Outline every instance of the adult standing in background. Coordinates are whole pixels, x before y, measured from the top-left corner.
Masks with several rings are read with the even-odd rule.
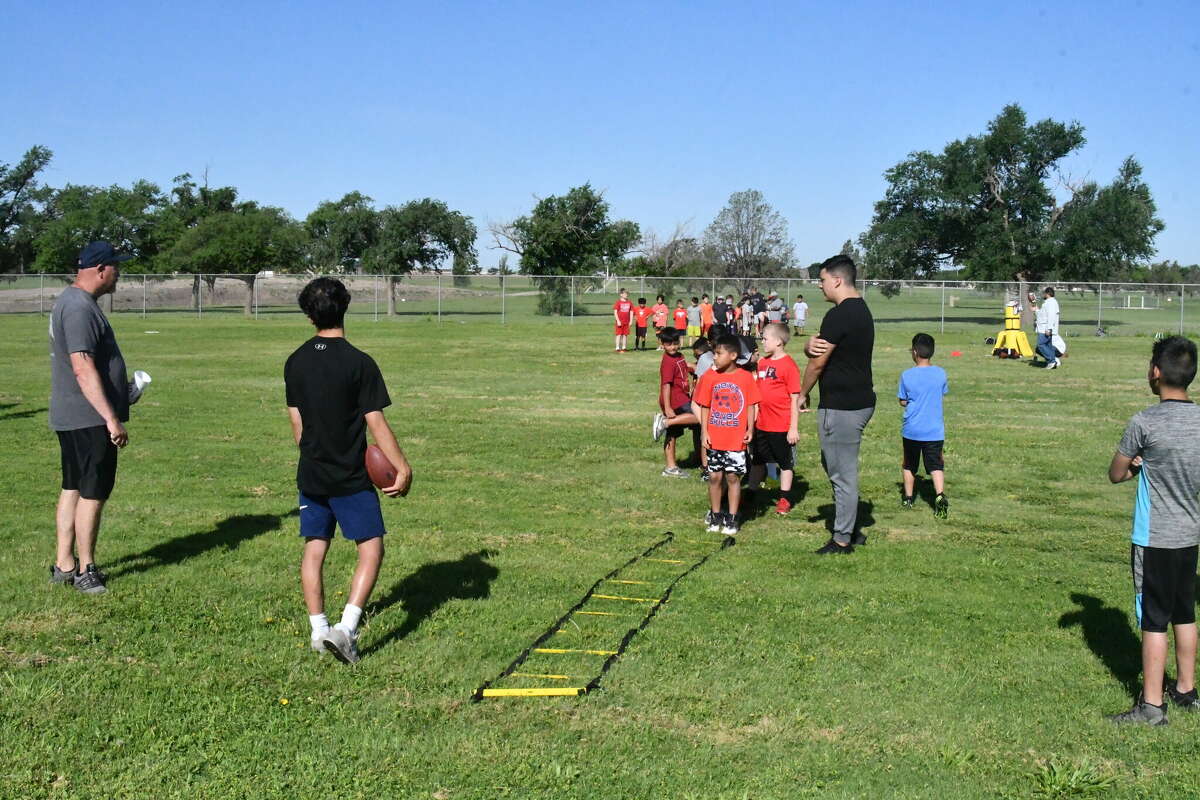
[[[767,306],[768,324],[773,323],[781,323],[783,320],[786,306],[775,291],[771,291],[768,296]]]
[[[103,507],[115,484],[118,449],[127,446],[128,435],[123,424],[129,417],[129,391],[125,363],[111,328],[96,299],[114,291],[119,277],[119,264],[133,256],[118,254],[108,242],[92,242],[80,252],[76,280],[58,296],[52,309],[49,327],[52,381],[49,414],[50,427],[57,432],[61,450],[62,482],[56,513],[57,555],[50,569],[50,582],[68,584],[89,595],[106,592],[104,577],[96,568],[94,553]]]
[[[856,266],[850,257],[838,254],[821,264],[819,284],[825,298],[835,306],[824,316],[818,336],[810,338],[805,349],[809,358],[800,387],[800,410],[808,410],[810,392],[814,385],[820,386],[820,401],[817,413],[818,434],[824,467],[832,485],[835,504],[835,515],[832,538],[818,550],[818,554],[850,554],[856,544],[865,544],[865,536],[856,530],[858,503],[858,459],[863,431],[873,414],[875,403],[871,365],[874,337],[873,316],[856,289]]]
[[[1051,287],[1046,287],[1043,292],[1043,303],[1037,308],[1036,321],[1037,342],[1036,349],[1037,353],[1045,359],[1047,369],[1054,369],[1060,366],[1058,355],[1053,339],[1059,334],[1060,311],[1058,302],[1055,297],[1055,289]]]

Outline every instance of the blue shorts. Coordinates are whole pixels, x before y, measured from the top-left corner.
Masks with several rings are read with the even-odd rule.
[[[379,499],[375,491],[369,489],[351,495],[339,496],[312,496],[299,493],[300,536],[304,538],[331,539],[336,525],[340,525],[344,538],[357,542],[383,536],[385,532]]]

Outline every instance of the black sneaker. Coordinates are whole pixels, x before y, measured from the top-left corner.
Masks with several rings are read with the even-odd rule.
[[[1159,707],[1148,703],[1139,695],[1133,707],[1128,711],[1106,717],[1115,724],[1141,724],[1151,726],[1162,726],[1168,724],[1167,713],[1167,706],[1165,702]]]
[[[720,530],[727,536],[736,536],[740,531],[740,521],[737,515],[730,513],[726,513]]]
[[[705,519],[706,531],[715,533],[721,531],[724,521],[724,512],[714,512],[710,510],[706,514]]]
[[[75,578],[73,582],[75,588],[86,594],[101,594],[106,592],[105,579],[103,574],[96,568],[95,564],[90,564],[84,571],[79,573]]]
[[[853,544],[844,546],[839,545],[832,537],[827,543],[814,552],[820,555],[836,554],[840,555],[851,554],[854,550]]]
[[[906,509],[911,509],[914,507],[915,497],[913,496],[902,496],[902,507]]]
[[[1179,692],[1176,687],[1176,683],[1173,681],[1166,685],[1167,695],[1173,705],[1182,710],[1190,712],[1200,710],[1200,695],[1195,687],[1188,692],[1184,693]]]
[[[856,532],[851,535],[850,544],[854,546],[865,546],[867,543],[867,538],[866,534],[860,532]]]
[[[949,504],[947,499],[944,494],[938,494],[935,499],[934,508],[934,517],[941,519],[947,519]]]

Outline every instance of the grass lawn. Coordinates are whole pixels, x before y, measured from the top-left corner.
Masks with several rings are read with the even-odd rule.
[[[605,317],[558,321],[451,318],[441,323],[350,320],[349,338],[379,361],[395,403],[386,413],[416,472],[409,498],[385,503],[388,555],[359,643],[366,655],[353,669],[311,652],[298,582],[295,455],[283,406],[282,363],[311,330],[299,314],[112,316],[128,364],[151,372],[155,382],[135,411],[98,551],[111,591],[98,599],[47,584],[60,455],[45,420],[49,384],[45,316],[0,316],[0,440],[3,444],[0,621],[0,797],[417,798],[1180,797],[1200,794],[1200,719],[1174,712],[1166,729],[1115,729],[1101,715],[1127,709],[1139,680],[1138,633],[1131,628],[1128,528],[1134,486],[1109,486],[1106,467],[1128,417],[1152,401],[1144,380],[1149,337],[1073,338],[1065,369],[1048,372],[990,358],[982,340],[1001,326],[949,319],[935,358],[951,375],[947,405],[949,521],[898,505],[900,409],[892,399],[913,332],[937,331],[938,319],[875,299],[881,321],[874,362],[879,403],[862,454],[862,494],[870,544],[849,558],[817,558],[832,507],[810,415],[804,418],[797,467],[804,498],[789,518],[766,512],[744,524],[742,537],[676,584],[671,597],[592,693],[579,698],[469,700],[474,689],[495,676],[599,579],[673,531],[675,553],[703,548],[704,485],[660,476],[661,450],[649,440],[659,354],[614,354]],[[633,618],[580,617],[554,639],[562,649],[611,649]],[[526,663],[529,672],[590,676],[605,657],[565,653]],[[327,565],[331,617],[340,612],[354,549],[339,539]],[[640,591],[660,593],[680,567],[654,561],[622,572]]]

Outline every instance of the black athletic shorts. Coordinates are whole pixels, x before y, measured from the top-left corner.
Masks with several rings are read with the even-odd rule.
[[[926,472],[944,471],[943,448],[943,441],[920,441],[902,438],[903,446],[903,469],[914,473],[918,472],[923,457]]]
[[[1134,584],[1136,616],[1143,631],[1165,633],[1169,624],[1178,625],[1195,623],[1195,590],[1198,546],[1176,549],[1148,547],[1132,544],[1131,549],[1131,567]]]
[[[752,462],[756,464],[776,463],[780,470],[794,470],[794,447],[787,442],[787,432],[764,431],[756,429],[754,433],[751,445],[751,454]]]
[[[698,436],[700,432],[700,427],[698,423],[693,425],[671,425],[666,428],[664,435],[664,444],[669,440],[677,438],[681,436],[688,431],[692,431]],[[689,414],[693,412],[690,404],[673,409],[676,415]]]
[[[83,499],[106,500],[111,494],[115,481],[118,457],[118,447],[112,443],[106,425],[57,432],[60,443],[62,475],[62,490],[77,490]]]
[[[645,338],[647,334],[647,328],[635,326],[635,334],[636,338]]]

